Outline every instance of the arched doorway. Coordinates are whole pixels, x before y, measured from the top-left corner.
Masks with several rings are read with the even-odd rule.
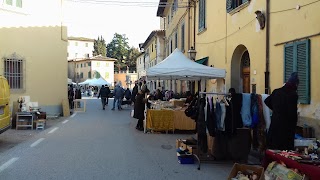
[[[232,57],[231,66],[231,87],[235,88],[236,92],[243,93],[250,93],[250,57],[249,53],[247,49],[244,45],[239,45],[235,50]]]
[[[241,66],[243,85],[243,93],[250,93],[250,59],[248,51],[246,50],[243,54],[241,58]]]

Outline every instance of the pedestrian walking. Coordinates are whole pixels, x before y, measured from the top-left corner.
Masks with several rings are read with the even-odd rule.
[[[124,96],[124,91],[122,87],[121,88],[119,84],[117,84],[114,90],[114,97],[113,106],[112,110],[115,110],[115,104],[117,103],[118,110],[119,110],[123,109],[121,107],[122,103],[122,99]]]
[[[77,87],[75,91],[75,99],[81,99],[82,97],[82,96],[81,92],[80,87]],[[77,102],[77,107],[80,108],[81,106],[80,107],[80,102]]]
[[[69,87],[68,94],[69,108],[72,109],[73,109],[73,105],[74,95],[73,85],[70,85]]]
[[[105,87],[107,92],[106,103],[107,107],[108,106],[108,102],[109,96],[111,92],[109,86],[106,85]]]
[[[126,89],[124,95],[125,93],[125,98],[128,102],[131,98],[131,94],[132,96],[130,89],[128,88]]]
[[[101,97],[102,109],[105,110],[106,100],[108,96],[108,94],[107,90],[103,84],[100,90],[97,98],[99,99],[99,97]]]

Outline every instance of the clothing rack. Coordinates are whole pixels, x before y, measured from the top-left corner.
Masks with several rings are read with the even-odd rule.
[[[201,161],[210,162],[212,162],[219,163],[215,160],[211,158],[210,160],[208,157],[208,156],[204,159],[201,160],[200,157],[200,150],[199,139],[197,136],[197,153],[192,155],[198,160],[198,168],[196,169],[200,170],[201,165]],[[232,94],[230,93],[222,93],[206,92],[199,92],[199,102],[197,103],[200,103],[200,99],[204,97],[202,96],[201,98],[200,95],[209,95],[207,94],[214,95],[218,95],[229,96]],[[220,162],[219,162],[220,165],[222,163]],[[233,115],[232,118],[233,119]],[[233,120],[231,121],[233,122]],[[205,110],[206,112],[206,109]]]

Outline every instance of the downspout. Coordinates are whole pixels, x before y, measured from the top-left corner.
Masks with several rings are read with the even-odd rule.
[[[188,49],[190,49],[190,30],[191,32],[190,27],[190,21],[191,17],[190,13],[191,7],[191,0],[188,0]]]
[[[193,17],[194,23],[194,31],[193,34],[194,32],[193,36],[194,34],[194,38],[193,45],[194,49],[196,49],[196,2],[197,1],[193,0],[194,10],[194,19]]]
[[[269,70],[270,62],[270,29],[270,0],[266,0],[266,63],[265,80],[265,94],[269,94],[270,92],[270,74]]]

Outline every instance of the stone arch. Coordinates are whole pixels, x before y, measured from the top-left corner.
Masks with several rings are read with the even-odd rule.
[[[243,92],[248,93],[250,93],[250,66],[250,57],[248,49],[243,45],[241,44],[236,47],[233,53],[231,63],[231,87],[235,88],[236,92],[243,93]]]

